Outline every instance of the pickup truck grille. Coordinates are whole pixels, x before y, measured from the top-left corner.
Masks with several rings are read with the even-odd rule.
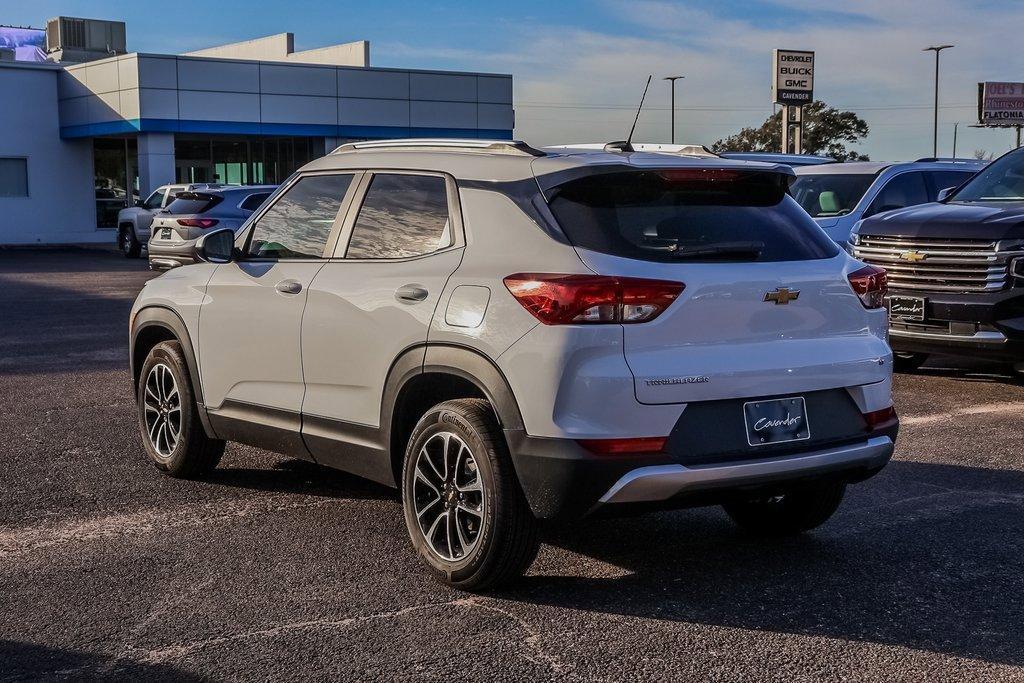
[[[998,241],[961,239],[929,239],[860,235],[858,244],[854,246],[854,254],[860,261],[886,268],[890,288],[897,290],[956,292],[990,292],[1004,289],[1008,283],[1009,262],[1013,257],[1024,255],[1023,250],[1000,251]]]

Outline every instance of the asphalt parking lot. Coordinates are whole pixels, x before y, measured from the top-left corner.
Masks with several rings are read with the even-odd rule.
[[[497,595],[471,596],[454,592],[429,580],[410,549],[395,492],[343,474],[247,447],[231,445],[216,475],[202,483],[161,477],[146,461],[138,437],[126,358],[128,311],[149,270],[112,252],[0,251],[0,676],[0,680],[46,679],[467,680],[1024,680],[1024,385],[996,367],[937,364],[897,379],[897,403],[904,425],[895,461],[875,479],[852,489],[839,513],[824,528],[800,538],[768,542],[744,536],[716,509],[683,511],[548,530],[538,561],[523,582]]]

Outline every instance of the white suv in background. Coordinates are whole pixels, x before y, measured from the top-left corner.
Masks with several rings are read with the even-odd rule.
[[[411,543],[436,577],[461,589],[480,590],[517,577],[538,552],[537,521],[720,503],[737,523],[752,531],[773,534],[804,532],[830,518],[847,486],[876,474],[891,458],[898,427],[891,396],[892,355],[886,340],[885,271],[856,261],[823,234],[786,191],[793,171],[780,165],[634,152],[627,145],[598,150],[538,150],[508,141],[407,140],[348,144],[300,169],[239,231],[215,230],[195,242],[197,262],[147,282],[130,313],[131,358],[142,443],[155,466],[174,477],[198,477],[217,465],[227,440],[245,442],[340,469],[400,488]]]

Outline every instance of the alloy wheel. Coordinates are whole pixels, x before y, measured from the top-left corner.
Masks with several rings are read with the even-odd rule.
[[[418,525],[431,551],[445,561],[458,561],[469,555],[478,543],[485,515],[485,495],[475,457],[464,441],[452,432],[439,432],[432,435],[423,445],[417,455],[412,495],[412,501]]]
[[[152,367],[147,377],[145,385],[144,404],[145,424],[150,442],[155,451],[163,458],[170,457],[180,437],[182,422],[182,410],[180,396],[173,373],[167,365],[159,363]]]

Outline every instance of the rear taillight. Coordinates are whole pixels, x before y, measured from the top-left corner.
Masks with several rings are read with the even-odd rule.
[[[887,275],[885,269],[868,265],[852,273],[848,277],[852,289],[857,294],[865,308],[876,309],[884,306],[884,301],[887,290]]]
[[[639,438],[625,438],[578,440],[579,444],[589,451],[597,455],[620,455],[643,454],[653,454],[663,452],[668,437],[641,437]]]
[[[656,319],[684,290],[684,283],[656,280],[608,276],[530,273],[519,273],[504,278],[505,285],[520,304],[545,325],[575,324],[640,323]]]
[[[182,226],[189,227],[196,227],[206,229],[216,226],[219,220],[206,218],[182,218],[177,220],[177,223]]]
[[[889,426],[897,421],[897,414],[893,405],[887,408],[875,411],[864,414],[867,430],[872,431],[882,427]]]

